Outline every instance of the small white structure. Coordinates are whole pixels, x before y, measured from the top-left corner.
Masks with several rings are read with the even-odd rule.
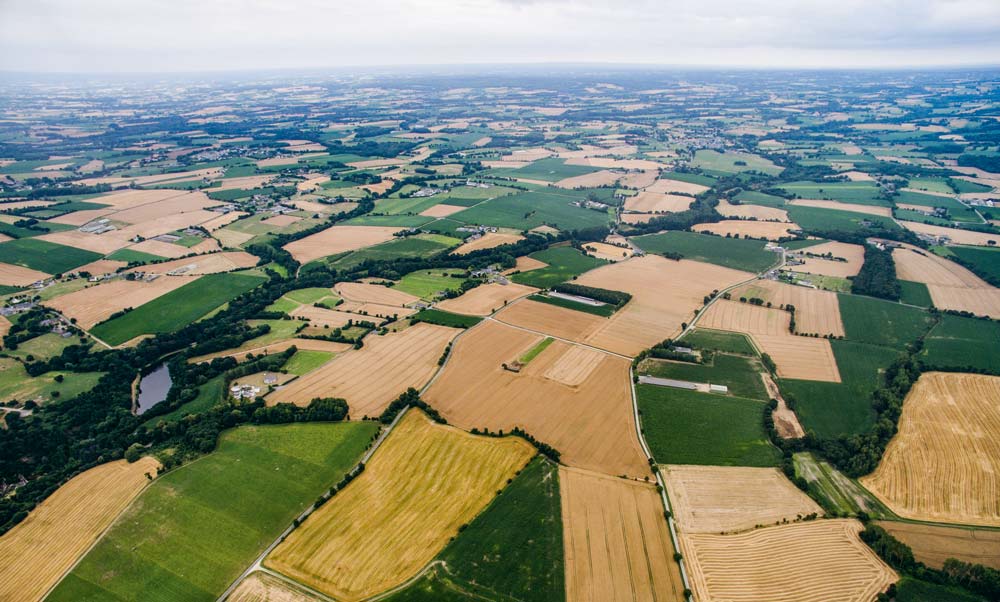
[[[234,399],[242,399],[253,400],[260,394],[260,388],[252,385],[244,384],[245,385],[234,384],[230,390],[231,394]]]
[[[709,391],[713,393],[728,394],[728,387],[724,385],[710,384],[709,387]]]

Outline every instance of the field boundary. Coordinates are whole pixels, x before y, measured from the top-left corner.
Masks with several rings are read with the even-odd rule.
[[[667,516],[666,520],[668,525],[675,556],[679,558],[677,562],[684,588],[690,593],[687,597],[687,602],[694,602],[694,596],[685,566],[684,558],[680,546],[671,504],[667,494],[667,489],[658,465],[653,458],[643,435],[642,431],[635,387],[635,375],[634,370],[630,365],[629,374],[629,384],[636,434],[645,455],[651,466],[659,489],[659,495]]]

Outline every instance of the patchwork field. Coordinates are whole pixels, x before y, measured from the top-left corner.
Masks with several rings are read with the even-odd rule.
[[[515,299],[537,292],[538,289],[528,286],[512,283],[504,285],[499,283],[488,283],[476,287],[455,298],[443,300],[435,305],[442,310],[464,315],[486,316],[502,308]]]
[[[976,315],[985,315],[995,318],[1000,317],[1000,289],[993,287],[964,267],[928,251],[920,250],[914,247],[907,246],[893,250],[893,258],[896,264],[898,277],[903,280],[918,282],[926,284],[935,307],[970,312]]]
[[[777,365],[778,375],[783,378],[840,382],[839,370],[828,340],[824,339],[792,335],[789,331],[790,315],[787,311],[729,300],[719,299],[698,320],[699,327],[719,330],[740,332],[750,335],[758,347],[771,356]]]
[[[729,235],[755,239],[777,240],[791,236],[791,230],[797,229],[797,225],[788,223],[745,220],[724,220],[719,222],[712,223],[696,224],[691,227],[692,231],[702,233],[706,232],[721,236]]]
[[[843,336],[845,332],[841,321],[838,298],[835,293],[764,279],[732,290],[732,297],[759,298],[775,307],[792,305],[795,309],[796,333]]]
[[[628,383],[628,361],[556,340],[518,372],[506,371],[501,364],[513,363],[542,341],[544,337],[492,321],[485,321],[468,331],[455,342],[450,360],[443,371],[425,393],[426,400],[451,422],[463,428],[509,429],[518,426],[559,450],[564,463],[616,475],[625,474],[636,477],[647,475],[649,470],[636,437]]]
[[[290,523],[309,504],[355,464],[377,428],[371,423],[315,423],[290,425],[246,426],[224,432],[215,451],[158,478],[46,599],[55,602],[75,602],[86,599],[173,602],[177,600],[209,600],[217,598]]]
[[[769,527],[735,535],[689,534],[681,537],[691,583],[698,600],[709,602],[773,601],[826,600],[842,602],[868,602],[897,579],[895,573],[876,556],[860,539],[861,524],[853,520],[823,520],[811,522]]]
[[[684,533],[717,533],[736,532],[777,523],[785,519],[792,520],[814,513],[822,514],[822,509],[775,468],[669,465],[663,472],[676,520]]]
[[[473,519],[516,472],[525,466],[536,450],[520,438],[491,438],[471,435],[455,428],[434,424],[421,411],[411,410],[400,422],[357,479],[318,510],[267,557],[265,565],[343,601],[360,600],[399,585],[420,571],[462,527]]]
[[[375,226],[332,226],[322,231],[289,243],[284,247],[296,260],[303,264],[317,259],[382,243],[393,239],[393,235],[400,228]]]
[[[356,419],[366,415],[372,417],[379,415],[389,403],[409,387],[419,388],[425,384],[437,370],[437,361],[452,338],[460,331],[456,329],[422,323],[399,332],[365,337],[363,348],[345,352],[332,361],[269,395],[266,400],[270,405],[287,402],[305,406],[314,398],[334,396],[347,399],[352,416]]]
[[[918,520],[1000,526],[1000,389],[1000,377],[933,372],[923,374],[907,396],[899,423],[899,430],[888,446],[877,469],[871,474],[861,479],[862,483],[900,516]]]
[[[60,487],[29,514],[27,518],[0,538],[0,600],[40,601],[49,589],[58,583],[62,576],[148,484],[147,473],[155,477],[159,462],[150,456],[131,464],[120,460],[97,466],[79,474]]]
[[[130,307],[136,308],[196,280],[197,276],[179,276],[175,277],[161,277],[149,282],[137,280],[118,279],[108,282],[102,283],[60,296],[46,302],[47,306],[77,320],[77,325],[85,329],[89,329],[108,318],[113,314]]]
[[[643,602],[684,600],[684,589],[677,564],[673,560],[673,549],[661,501],[654,487],[646,483],[626,480],[573,468],[561,467],[559,473],[562,498],[562,514],[566,572],[566,599],[570,601],[626,601]]]

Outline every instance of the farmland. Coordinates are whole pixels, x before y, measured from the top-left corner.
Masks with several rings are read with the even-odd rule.
[[[0,262],[21,266],[29,269],[52,274],[60,274],[102,258],[101,254],[83,249],[65,246],[37,239],[18,239],[0,243]]]
[[[99,324],[92,329],[93,334],[113,345],[123,343],[141,334],[171,332],[183,327],[223,304],[252,289],[262,283],[263,279],[255,275],[233,273],[207,275],[187,284],[138,307],[124,315]]]
[[[952,558],[974,564],[978,564],[1000,570],[1000,531],[903,522],[879,521],[878,525],[912,549],[917,560],[935,568],[941,568],[947,559]]]
[[[768,467],[776,464],[780,454],[768,441],[762,425],[765,406],[762,401],[639,384],[636,389],[643,430],[653,455],[658,463]]]
[[[527,230],[545,225],[562,230],[577,229],[601,226],[608,222],[608,213],[576,206],[571,203],[580,201],[586,195],[570,191],[555,192],[547,190],[536,192],[522,192],[489,200],[469,209],[453,214],[451,218],[462,222],[523,230]]]
[[[568,600],[644,600],[661,599],[683,601],[683,587],[677,567],[672,559],[670,537],[666,524],[662,519],[663,508],[655,489],[649,484],[621,479],[573,468],[560,468],[563,534],[566,553],[566,594]]]
[[[587,271],[605,264],[605,261],[586,256],[571,247],[553,247],[541,252],[530,255],[532,259],[543,262],[547,266],[528,272],[523,272],[512,276],[512,280],[517,283],[538,288],[546,288],[570,280]]]
[[[253,558],[283,530],[299,512],[355,463],[376,428],[370,424],[319,424],[243,427],[223,434],[218,449],[201,460],[159,478],[139,498],[93,550],[73,570],[47,598],[54,601],[98,597],[151,600],[199,600],[219,595],[243,570]]]
[[[923,310],[872,298],[853,295],[843,295],[839,295],[840,311],[847,339],[860,342],[889,347],[900,350],[927,332],[932,323],[930,316]]]
[[[1000,482],[997,465],[1000,461],[1000,434],[1000,378],[980,375],[937,373],[924,373],[910,392],[904,404],[898,432],[889,445],[877,469],[861,482],[899,515],[907,518],[943,522],[1000,526]],[[946,488],[936,485],[944,482],[950,483]]]
[[[490,283],[478,286],[457,297],[439,302],[436,306],[442,310],[457,314],[479,316],[486,316],[502,308],[518,298],[531,294],[537,290],[529,286],[518,284],[510,284]]]
[[[634,238],[633,242],[641,248],[651,253],[676,253],[687,259],[706,262],[749,272],[759,272],[775,264],[777,260],[775,253],[764,250],[764,242],[742,239],[734,239],[688,232],[678,232],[674,231],[660,234],[647,235]]]
[[[726,385],[730,393],[739,397],[764,400],[768,398],[759,374],[764,369],[754,361],[741,356],[724,354],[715,354],[710,361],[703,364],[693,364],[681,362],[648,359],[639,366],[638,372],[656,377],[696,382]]]
[[[927,336],[924,349],[919,356],[922,362],[929,366],[947,370],[981,370],[1000,375],[1000,352],[997,347],[1000,343],[1000,325],[994,322],[944,314]]]
[[[62,486],[22,522],[0,540],[0,599],[40,600],[48,590],[57,584],[62,576],[141,491],[149,482],[145,474],[155,475],[159,463],[149,456],[131,464],[119,459],[84,471]]]
[[[267,557],[265,565],[341,600],[357,600],[399,585],[417,573],[460,529],[486,507],[506,481],[525,466],[535,451],[521,439],[477,437],[448,426],[437,425],[416,409],[405,416],[357,479],[326,503]]]

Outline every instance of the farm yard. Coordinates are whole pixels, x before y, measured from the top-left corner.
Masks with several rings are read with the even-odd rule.
[[[416,575],[456,533],[489,503],[506,481],[525,466],[534,453],[532,447],[519,438],[491,438],[472,435],[451,427],[436,424],[418,410],[409,411],[360,476],[316,512],[268,556],[264,565],[341,600],[359,600],[385,591]]]

